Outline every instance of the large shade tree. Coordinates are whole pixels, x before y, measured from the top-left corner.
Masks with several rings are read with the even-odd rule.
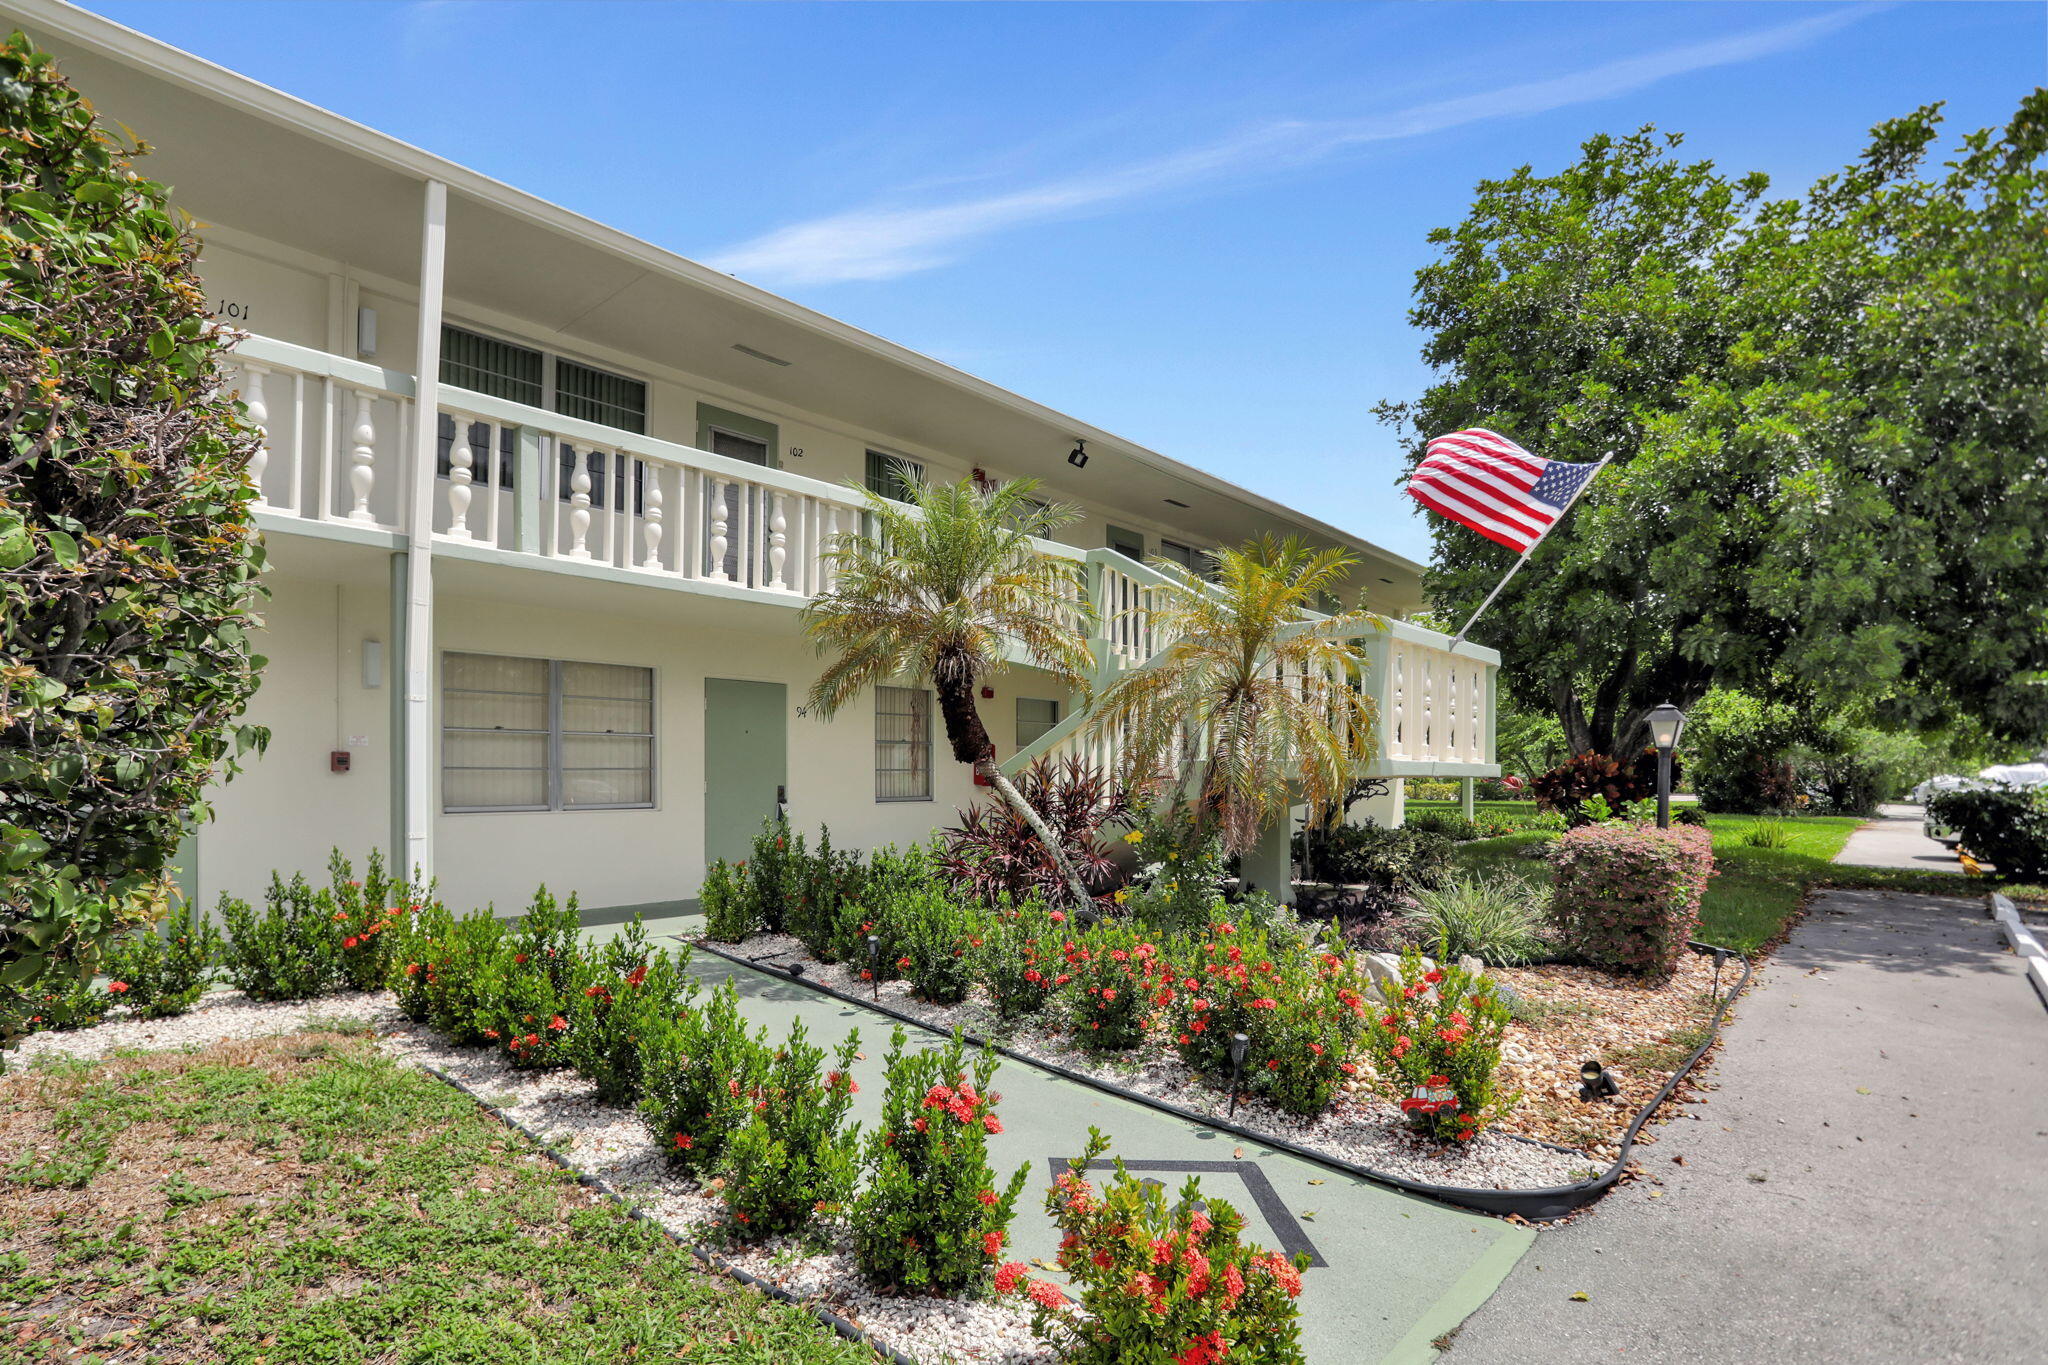
[[[263,661],[250,650],[262,553],[251,518],[247,463],[258,439],[225,386],[220,354],[235,338],[210,318],[194,267],[199,243],[161,185],[134,172],[129,159],[145,149],[109,133],[50,61],[17,32],[0,46],[0,458],[0,998],[54,969],[88,972],[103,940],[160,912],[169,893],[165,864],[194,820],[205,816],[204,791],[262,731],[237,723]]]
[[[997,764],[995,746],[979,713],[975,696],[982,680],[1005,669],[1014,655],[1042,669],[1072,690],[1085,691],[1093,679],[1087,627],[1092,618],[1078,561],[1040,552],[1032,542],[1075,520],[1077,509],[1036,499],[1036,481],[939,483],[907,477],[896,480],[900,501],[863,490],[867,524],[861,531],[842,535],[827,555],[833,585],[804,608],[805,630],[828,663],[809,691],[809,708],[828,718],[874,686],[906,679],[930,684],[956,761],[970,766],[1033,831],[1058,865],[1076,904],[1089,905],[1092,898],[1066,850]]]
[[[1517,702],[1556,714],[1574,751],[1618,752],[1642,743],[1646,711],[1664,700],[1689,706],[1719,682],[1827,705],[1853,698],[1894,719],[1923,722],[1960,710],[2022,738],[2048,730],[2048,691],[2029,682],[2048,662],[2048,476],[2048,347],[2043,344],[2048,278],[2043,130],[2048,94],[2036,92],[2005,130],[1974,133],[1938,178],[1922,174],[1939,122],[1932,108],[1878,127],[1862,159],[1797,199],[1769,200],[1762,177],[1728,178],[1708,163],[1679,161],[1675,136],[1596,137],[1565,170],[1482,182],[1467,221],[1432,234],[1441,256],[1418,274],[1414,321],[1430,333],[1424,354],[1442,378],[1417,399],[1379,408],[1410,435],[1415,459],[1428,435],[1483,423],[1556,460],[1616,459],[1476,627],[1474,637],[1503,650]],[[1432,594],[1444,609],[1470,611],[1513,562],[1509,551],[1437,518]]]
[[[1177,797],[1184,791],[1197,830],[1219,834],[1228,852],[1244,854],[1298,802],[1320,811],[1335,808],[1376,751],[1373,707],[1362,686],[1364,663],[1357,639],[1380,627],[1379,619],[1365,612],[1310,616],[1335,591],[1357,560],[1339,548],[1313,549],[1290,537],[1213,551],[1207,578],[1171,561],[1154,560],[1152,566],[1166,578],[1139,610],[1162,647],[1144,666],[1124,672],[1100,692],[1091,714],[1091,726],[1116,737],[1133,782],[1167,782]]]

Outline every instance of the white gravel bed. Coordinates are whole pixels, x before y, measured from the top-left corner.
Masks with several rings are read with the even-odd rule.
[[[1544,1188],[1573,1183],[1607,1164],[1585,1153],[1559,1152],[1489,1130],[1468,1143],[1445,1148],[1413,1135],[1397,1108],[1353,1083],[1323,1116],[1307,1121],[1256,1098],[1241,1098],[1234,1124],[1400,1178],[1444,1187],[1513,1190]],[[1126,1054],[1093,1055],[1077,1047],[1069,1036],[1044,1026],[1033,1017],[1004,1022],[979,986],[958,1006],[941,1006],[916,999],[906,981],[861,982],[857,965],[818,963],[793,935],[775,934],[717,946],[742,958],[774,958],[771,969],[795,960],[805,964],[805,976],[857,998],[874,999],[899,1012],[946,1029],[957,1027],[1019,1053],[1215,1119],[1229,1118],[1229,1095],[1191,1072],[1171,1049],[1156,1043]]]
[[[151,1020],[118,1008],[100,1024],[87,1029],[43,1032],[29,1036],[7,1054],[8,1067],[26,1067],[48,1058],[96,1059],[123,1050],[165,1051],[201,1048],[222,1042],[300,1031],[309,1020],[345,1018],[380,1028],[400,1018],[390,992],[344,993],[298,1002],[258,1002],[235,990],[211,990],[187,1014]]]

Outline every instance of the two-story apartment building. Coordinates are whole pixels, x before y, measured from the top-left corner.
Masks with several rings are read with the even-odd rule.
[[[191,894],[254,893],[274,869],[317,869],[330,849],[384,848],[435,873],[453,901],[511,907],[544,880],[596,911],[671,907],[692,897],[710,858],[735,856],[772,811],[856,846],[919,840],[977,797],[969,775],[944,752],[930,696],[911,679],[827,724],[801,707],[817,666],[796,615],[825,579],[820,547],[861,523],[854,483],[887,492],[905,463],[933,479],[1033,477],[1086,514],[1046,551],[1087,560],[1113,668],[1141,663],[1152,647],[1128,609],[1157,577],[1141,565],[1272,532],[1351,546],[1363,561],[1350,591],[1391,624],[1371,642],[1383,775],[1492,775],[1492,654],[1401,621],[1422,606],[1420,566],[1280,503],[55,0],[0,0],[0,18],[28,30],[101,110],[153,144],[147,168],[202,225],[202,273],[218,314],[250,334],[235,355],[241,394],[266,437],[255,474],[269,558],[265,677],[250,718],[272,728],[270,749],[229,785],[179,861]],[[1001,677],[980,704],[1007,756],[1078,743],[1075,696],[1021,666]]]

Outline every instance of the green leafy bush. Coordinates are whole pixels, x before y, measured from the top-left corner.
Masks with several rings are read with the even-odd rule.
[[[930,884],[903,891],[875,913],[889,927],[898,956],[894,964],[919,998],[940,1005],[954,1005],[966,999],[973,982],[972,955],[982,944],[979,932],[983,918],[955,902],[952,892]]]
[[[1696,925],[1702,898],[1714,868],[1710,834],[1702,827],[1658,828],[1628,824],[1591,825],[1567,832],[1552,844],[1549,853],[1555,872],[1550,912],[1568,951],[1591,964],[1610,970],[1669,977]]]
[[[825,962],[837,961],[836,946],[842,918],[861,896],[867,876],[859,853],[833,849],[828,828],[821,827],[818,849],[803,862],[800,895],[786,911],[786,930],[796,936],[813,956]]]
[[[230,982],[253,999],[267,1001],[311,999],[335,989],[341,980],[341,946],[334,932],[335,909],[331,891],[313,889],[298,873],[287,883],[274,872],[261,912],[239,899],[223,894],[216,912],[225,932],[223,960]]]
[[[101,1023],[111,1008],[123,1000],[126,991],[117,980],[102,988],[91,974],[69,970],[44,974],[31,991],[12,997],[0,1010],[11,1015],[5,1022],[9,1039],[41,1032],[89,1028]]]
[[[1959,832],[1962,847],[1978,859],[1989,861],[2003,879],[2023,881],[2048,880],[2048,787],[1998,786],[1936,793],[1927,805],[1936,819]]]
[[[1416,949],[1411,948],[1402,955],[1399,992],[1392,999],[1384,986],[1371,1007],[1363,1041],[1372,1066],[1372,1084],[1386,1099],[1397,1104],[1417,1131],[1440,1140],[1468,1141],[1510,1111],[1520,1096],[1502,1092],[1496,1083],[1503,1039],[1512,1012],[1488,976],[1468,973],[1454,964],[1429,967]]]
[[[1108,919],[1060,942],[1060,969],[1054,979],[1060,1002],[1075,1040],[1088,1051],[1128,1051],[1143,1042],[1154,1007],[1146,981],[1159,957],[1157,946],[1137,926]]]
[[[489,1041],[502,1044],[515,1067],[543,1069],[568,1065],[569,1017],[589,980],[579,942],[580,922],[575,895],[560,903],[543,885],[526,911],[509,929],[500,948],[480,961],[472,989],[477,1001],[476,1032]]]
[[[857,1086],[850,1072],[859,1050],[859,1034],[851,1032],[839,1046],[833,1070],[823,1072],[824,1050],[809,1043],[806,1027],[799,1019],[769,1065],[751,1119],[732,1136],[722,1159],[723,1199],[736,1235],[747,1242],[796,1233],[822,1214],[836,1214],[854,1191],[860,1131],[845,1121]]]
[[[1545,932],[1546,900],[1543,890],[1518,877],[1504,875],[1491,878],[1454,878],[1444,886],[1417,894],[1416,928],[1425,941],[1435,943],[1437,959],[1449,961],[1467,953],[1495,966],[1517,966],[1536,960],[1552,947]]]
[[[90,974],[106,941],[163,915],[172,894],[166,867],[189,827],[207,817],[210,792],[268,732],[238,722],[265,661],[252,650],[263,548],[254,523],[248,465],[260,439],[227,389],[222,357],[237,335],[213,319],[195,267],[201,244],[163,185],[131,169],[143,146],[105,127],[48,56],[17,32],[0,40],[0,296],[0,661],[0,1030],[20,1012],[3,1006],[47,970]]]
[[[851,1220],[855,1257],[864,1276],[881,1289],[949,1295],[984,1284],[1003,1251],[1017,1198],[1027,1179],[1029,1165],[1021,1165],[1001,1192],[987,1158],[987,1137],[1002,1130],[996,1110],[1000,1096],[988,1088],[998,1067],[994,1055],[984,1048],[968,1066],[965,1044],[957,1033],[946,1047],[912,1052],[900,1027],[894,1031],[885,1063],[886,1087],[880,1126],[867,1137],[863,1161],[867,1181],[854,1201]]]
[[[1178,802],[1153,806],[1145,812],[1139,824],[1125,836],[1140,861],[1131,883],[1117,898],[1131,918],[1154,933],[1166,936],[1199,934],[1214,917],[1223,903],[1224,858],[1219,834],[1196,818],[1189,803]]]
[[[746,873],[744,863],[736,868],[719,859],[708,869],[699,892],[700,903],[705,917],[707,937],[719,942],[739,942],[762,930],[763,925],[752,881]]]
[[[208,918],[183,901],[161,926],[140,929],[114,942],[107,955],[104,969],[112,982],[124,985],[123,1001],[147,1018],[163,1018],[187,1012],[198,1000],[210,982],[221,952],[220,935]]]
[[[790,910],[800,907],[808,871],[803,837],[793,832],[785,820],[770,815],[753,841],[750,857],[738,867],[747,879],[752,910],[761,930],[771,933],[783,932]]]
[[[1453,842],[1440,832],[1408,825],[1392,829],[1370,826],[1340,825],[1318,833],[1312,842],[1300,834],[1295,835],[1296,857],[1305,859],[1312,880],[1348,885],[1364,885],[1370,905],[1382,907],[1410,898],[1420,890],[1442,884],[1453,862]]]
[[[571,998],[565,1052],[570,1066],[595,1085],[598,1101],[619,1106],[637,1102],[644,1094],[647,1043],[671,1023],[687,996],[682,970],[689,950],[684,948],[680,959],[664,951],[649,948],[641,918],[637,915],[589,959],[582,989]]]
[[[689,1171],[715,1169],[733,1135],[752,1120],[754,1104],[760,1102],[771,1059],[764,1031],[750,1035],[738,1010],[736,988],[730,977],[703,1004],[680,1007],[673,1023],[659,1030],[647,1043],[643,1068],[644,1097],[641,1108],[649,1130],[672,1163]]]
[[[387,875],[382,852],[374,849],[368,856],[362,880],[354,880],[352,864],[336,849],[330,855],[331,890],[335,905],[334,931],[340,938],[340,972],[347,986],[359,991],[382,990],[391,976],[395,936],[391,931],[408,913],[414,913],[429,892]]]
[[[488,906],[457,918],[437,903],[429,903],[418,916],[408,918],[410,932],[401,945],[398,994],[401,1007],[409,1017],[425,1022],[456,1044],[473,1045],[489,1041],[483,1031],[496,999],[497,984],[510,951],[506,944],[506,926]]]
[[[1055,1284],[1031,1278],[1024,1262],[1007,1262],[996,1274],[999,1293],[1028,1295],[1034,1305],[1034,1333],[1069,1365],[1125,1365],[1129,1362],[1187,1365],[1304,1365],[1296,1303],[1309,1257],[1301,1252],[1292,1260],[1242,1240],[1246,1221],[1228,1202],[1202,1196],[1199,1179],[1190,1178],[1170,1208],[1161,1186],[1132,1177],[1120,1163],[1100,1190],[1073,1168],[1061,1173],[1047,1195],[1045,1208],[1063,1234],[1059,1262],[1078,1294],[1081,1314],[1074,1313]],[[1108,1149],[1108,1138],[1091,1127],[1089,1146],[1074,1165],[1085,1173]]]
[[[1048,911],[1043,903],[1033,898],[1019,906],[997,905],[979,931],[981,942],[970,957],[975,981],[986,989],[999,1014],[1006,1020],[1041,1011],[1052,996],[1065,913]]]

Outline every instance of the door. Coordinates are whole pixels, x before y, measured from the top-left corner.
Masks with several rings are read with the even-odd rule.
[[[720,858],[732,864],[749,857],[752,842],[764,820],[778,813],[778,803],[786,783],[787,701],[785,684],[707,678],[705,725],[705,832],[706,866]]]
[[[765,467],[774,467],[780,432],[774,424],[700,402],[698,409],[698,447],[731,459]],[[758,587],[760,529],[766,512],[758,487],[723,485],[729,544],[722,565],[728,580]],[[708,502],[704,513],[706,546],[703,569],[712,570],[709,556],[710,512]]]

